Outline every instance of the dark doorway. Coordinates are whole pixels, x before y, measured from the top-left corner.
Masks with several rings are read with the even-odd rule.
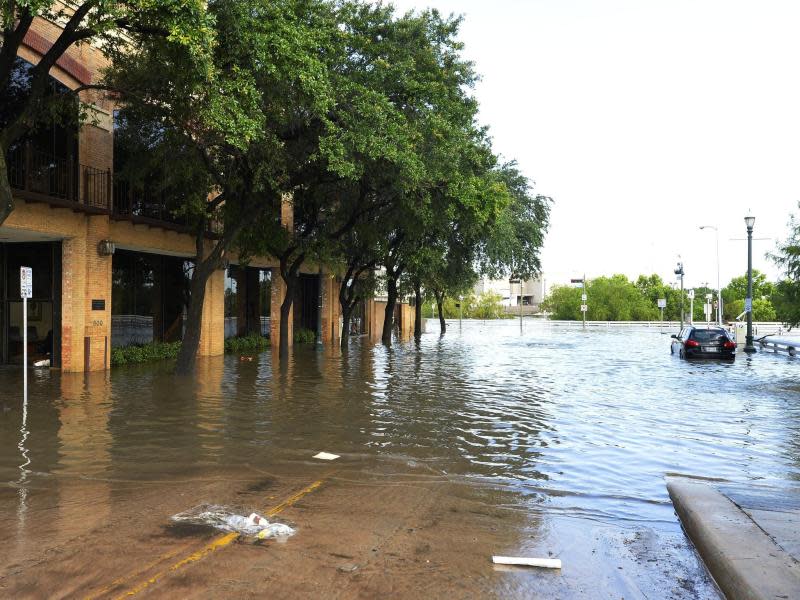
[[[23,302],[20,296],[20,266],[31,267],[33,274],[33,296],[27,303],[28,314],[27,337],[29,363],[50,359],[51,366],[60,366],[61,335],[61,242],[43,242],[35,243],[21,242],[0,244],[0,361],[4,364],[22,364],[24,338],[23,323]]]
[[[271,294],[272,271],[269,269],[231,265],[226,269],[225,278],[225,338],[253,335],[259,335],[269,338],[270,322]]]
[[[319,301],[320,279],[319,275],[301,274],[299,280],[294,301],[294,327],[295,331],[302,329],[309,330],[313,332],[317,332],[317,322],[319,311]]]

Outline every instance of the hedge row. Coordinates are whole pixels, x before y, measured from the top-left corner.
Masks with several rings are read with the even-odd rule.
[[[177,357],[181,347],[181,342],[175,342],[165,343],[156,343],[112,349],[111,354],[111,366],[117,366],[129,364],[138,364],[178,358]],[[262,351],[269,347],[270,343],[269,339],[256,334],[246,336],[229,338],[225,340],[225,353],[254,353]]]

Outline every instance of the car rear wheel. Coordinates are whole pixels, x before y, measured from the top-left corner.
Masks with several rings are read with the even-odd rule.
[[[679,357],[682,359],[686,358],[683,350],[680,350],[679,353]]]

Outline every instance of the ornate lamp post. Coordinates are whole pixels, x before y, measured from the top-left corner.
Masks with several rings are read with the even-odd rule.
[[[749,215],[744,219],[746,223],[748,248],[747,291],[747,297],[745,301],[745,307],[747,315],[747,319],[746,334],[744,352],[751,354],[757,352],[753,344],[752,311],[753,300],[752,277],[752,236],[755,217]]]

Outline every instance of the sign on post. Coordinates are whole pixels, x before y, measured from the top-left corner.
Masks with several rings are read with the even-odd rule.
[[[586,293],[582,293],[581,298],[581,299],[584,304],[587,300],[587,295]]]
[[[581,307],[581,312],[585,312],[584,313],[588,311],[588,305],[586,304],[582,304]]]
[[[745,312],[752,312],[752,298],[746,298],[745,301]]]
[[[28,392],[27,394],[28,382],[27,378],[28,364],[27,350],[28,348],[27,303],[27,299],[32,298],[32,268],[22,266],[20,269],[20,294],[23,301],[23,400],[26,411]]]
[[[32,298],[32,268],[26,267],[20,267],[20,290],[21,298],[24,299]]]
[[[666,298],[660,298],[658,299],[657,300],[657,305],[659,309],[663,309],[666,308]]]

